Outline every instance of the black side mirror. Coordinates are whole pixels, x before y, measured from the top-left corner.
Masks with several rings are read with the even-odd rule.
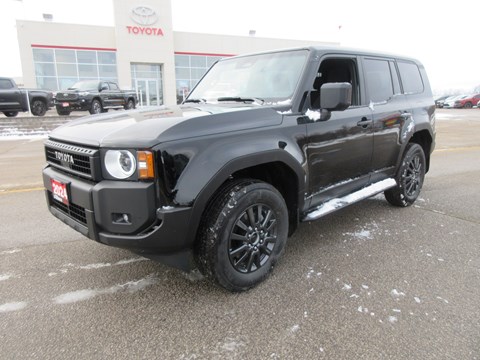
[[[320,95],[320,107],[322,110],[333,111],[342,111],[346,109],[351,105],[352,93],[352,85],[346,81],[341,83],[326,83],[321,86]]]
[[[99,90],[100,92],[106,90],[108,90],[108,86],[104,84],[102,85],[101,86]]]

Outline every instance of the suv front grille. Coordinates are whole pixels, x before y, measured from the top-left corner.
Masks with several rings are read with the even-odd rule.
[[[58,92],[56,95],[56,100],[59,101],[72,100],[76,100],[78,99],[78,95],[74,93],[66,93]]]
[[[59,168],[67,172],[75,174],[79,176],[94,180],[96,177],[96,171],[99,167],[98,163],[99,161],[97,149],[88,148],[47,140],[45,143],[45,149],[46,159],[49,164],[57,168]]]

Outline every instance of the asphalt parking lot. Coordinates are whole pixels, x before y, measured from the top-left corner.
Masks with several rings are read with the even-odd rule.
[[[480,359],[480,109],[437,111],[437,145],[420,199],[414,206],[404,209],[393,208],[379,195],[314,222],[303,224],[288,242],[285,254],[269,279],[247,293],[232,294],[215,287],[194,273],[188,275],[122,250],[103,246],[83,237],[51,216],[46,208],[41,179],[43,155],[41,138],[0,140],[0,213],[2,218],[0,237],[0,359],[133,359]]]

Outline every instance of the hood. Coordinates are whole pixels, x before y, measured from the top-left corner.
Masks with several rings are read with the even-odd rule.
[[[188,104],[179,106],[146,108],[130,111],[84,117],[70,122],[56,129],[50,133],[50,138],[58,140],[87,145],[95,147],[140,148],[152,147],[162,142],[243,130],[279,125],[283,117],[271,106],[264,106],[240,104],[219,105],[209,104]]]

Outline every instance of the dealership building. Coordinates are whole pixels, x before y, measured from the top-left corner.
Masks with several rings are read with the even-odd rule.
[[[337,45],[337,43],[263,38],[252,36],[233,36],[180,32],[174,31],[172,26],[171,0],[113,0],[114,27],[68,24],[49,21],[44,22],[17,20],[17,33],[22,64],[23,82],[26,87],[36,87],[55,91],[67,88],[79,80],[89,80],[96,79],[117,81],[122,89],[135,89],[138,95],[140,105],[159,105],[179,101],[187,94],[214,62],[223,57],[266,50],[312,45]]]

